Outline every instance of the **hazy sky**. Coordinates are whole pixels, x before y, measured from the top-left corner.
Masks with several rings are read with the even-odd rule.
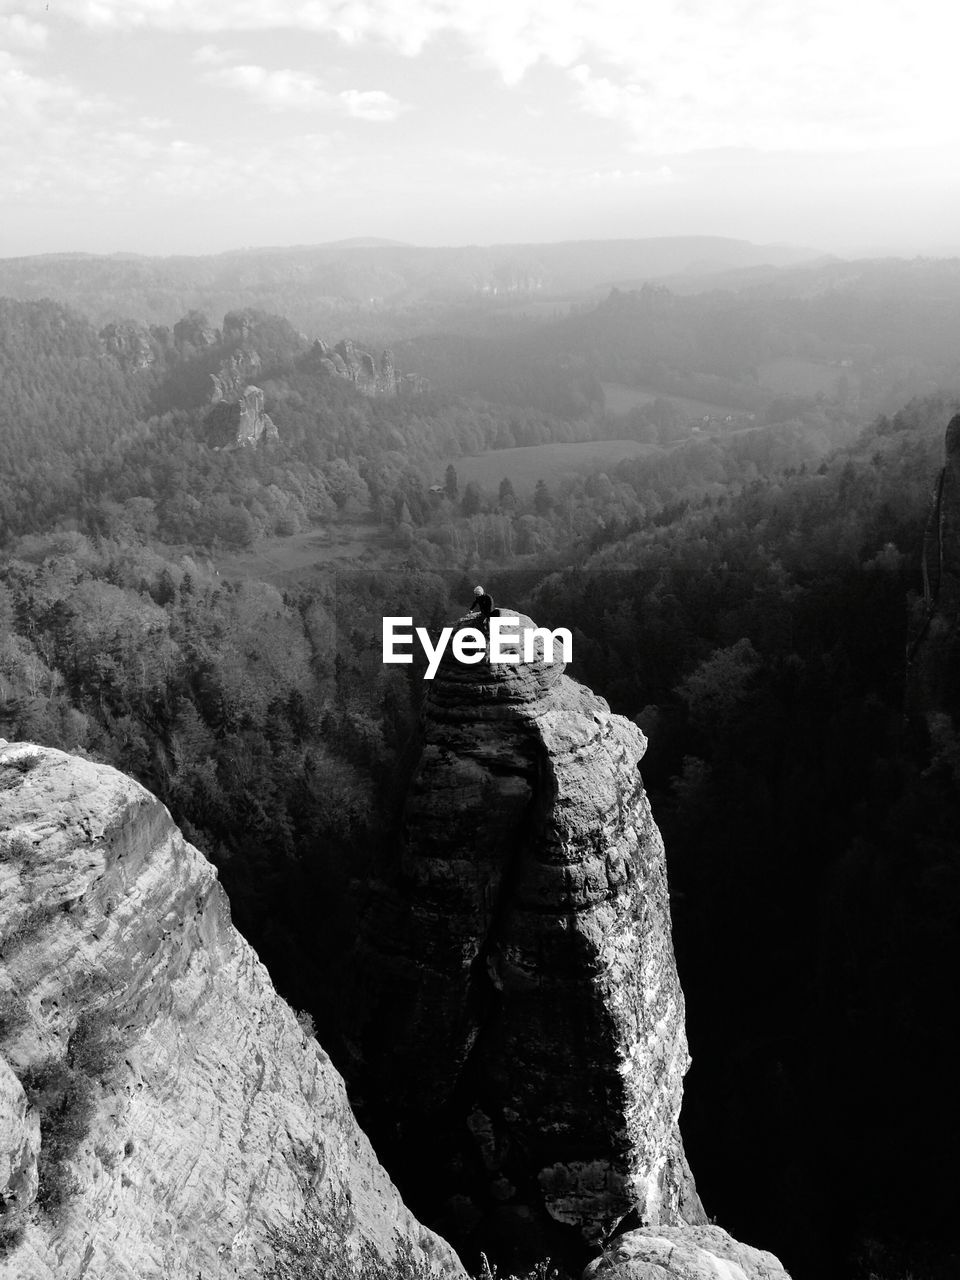
[[[948,0],[453,0],[0,0],[0,256],[57,251],[207,252],[249,245],[311,243],[356,236],[383,236],[428,245],[707,233],[807,244],[841,252],[885,247],[904,253],[960,250],[960,117],[955,90],[960,8]]]

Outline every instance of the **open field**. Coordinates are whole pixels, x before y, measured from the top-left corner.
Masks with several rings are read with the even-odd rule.
[[[611,469],[624,459],[645,456],[658,451],[659,446],[626,440],[609,440],[578,443],[545,444],[538,446],[493,450],[477,456],[448,459],[456,469],[461,489],[470,482],[476,482],[484,491],[496,493],[503,478],[508,476],[518,494],[531,492],[541,477],[548,485],[555,486],[567,476]],[[442,469],[439,480],[443,479]]]
[[[280,585],[304,578],[315,572],[349,569],[377,569],[400,562],[402,555],[391,543],[389,530],[375,524],[346,521],[322,528],[308,530],[288,537],[265,538],[249,551],[222,553],[213,560],[222,577],[256,579]]]
[[[739,411],[726,406],[662,392],[648,388],[604,381],[601,385],[605,396],[605,405],[607,412],[615,414],[624,414],[660,398],[670,400],[686,416],[691,419],[699,419],[705,416],[724,417],[729,414],[735,414]]]

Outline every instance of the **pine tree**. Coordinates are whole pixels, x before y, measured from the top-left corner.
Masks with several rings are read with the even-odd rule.
[[[461,510],[463,515],[468,517],[479,514],[482,504],[482,500],[479,486],[474,482],[470,482],[465,488],[461,504]]]

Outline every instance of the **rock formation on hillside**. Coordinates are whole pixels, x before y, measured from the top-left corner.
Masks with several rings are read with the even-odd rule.
[[[411,1217],[353,1117],[340,1076],[277,994],[253,951],[235,931],[214,868],[181,836],[163,805],[142,787],[112,768],[54,750],[0,742],[0,1275],[6,1280],[196,1280],[196,1276],[262,1280],[276,1248],[284,1258],[305,1250],[319,1273],[335,1277],[380,1275],[466,1277],[451,1249]]]
[[[240,398],[247,386],[261,375],[262,363],[259,355],[254,349],[239,347],[232,351],[228,359],[222,364],[218,373],[210,375],[212,383],[211,396],[211,403],[215,404]]]
[[[207,441],[212,447],[226,450],[277,442],[279,438],[278,430],[269,415],[264,412],[264,391],[255,385],[247,385],[237,397],[227,400],[217,401],[205,419]]]
[[[305,357],[307,365],[351,382],[362,393],[369,396],[411,395],[423,393],[427,388],[426,380],[415,374],[400,374],[396,369],[393,353],[385,349],[378,358],[361,349],[350,339],[342,340],[333,348],[318,338]]]
[[[204,424],[208,443],[215,448],[232,449],[265,443],[275,443],[279,438],[278,430],[269,415],[264,412],[264,392],[251,381],[261,372],[260,356],[253,350],[238,347],[223,364],[217,374],[211,374],[212,383],[211,400],[213,407],[207,415]]]
[[[175,345],[183,354],[185,349],[199,351],[218,344],[221,339],[220,333],[209,321],[206,315],[201,311],[191,310],[188,314],[180,319],[173,327],[173,336]]]
[[[249,309],[243,309],[227,312],[224,316],[222,330],[222,341],[226,347],[237,347],[249,344],[255,331],[255,324],[257,313]]]
[[[514,259],[509,259],[500,263],[479,275],[474,285],[474,292],[484,296],[532,295],[542,291],[545,284],[545,273],[541,262],[525,262]]]
[[[511,1240],[530,1256],[562,1252],[562,1241],[598,1242],[627,1214],[640,1225],[706,1221],[685,1158],[678,1128],[683,1078],[688,1066],[683,999],[675,967],[663,847],[638,770],[647,743],[639,730],[544,657],[541,639],[533,663],[460,665],[449,651],[427,695],[420,751],[407,794],[400,845],[387,857],[365,908],[347,1015],[347,1073],[377,1150],[396,1152],[394,1174],[453,1242]]]
[[[923,545],[923,575],[924,597],[908,648],[907,693],[907,711],[917,724],[932,728],[936,717],[948,717],[954,730],[960,729],[960,417],[959,413],[951,419],[946,431],[945,464],[939,475]]]
[[[99,331],[99,337],[106,353],[114,358],[125,372],[140,371],[154,366],[157,362],[157,355],[151,340],[151,333],[146,327],[135,322],[109,323]]]
[[[716,1225],[688,1227],[658,1227],[635,1230],[618,1237],[598,1260],[590,1264],[584,1274],[584,1280],[790,1280],[776,1256],[740,1243]]]

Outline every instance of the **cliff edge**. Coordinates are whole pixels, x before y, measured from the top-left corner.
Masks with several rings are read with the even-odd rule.
[[[212,866],[184,840],[164,806],[143,787],[109,767],[49,749],[0,741],[0,1275],[7,1280],[195,1280],[201,1277],[262,1277],[305,1258],[324,1276],[466,1277],[451,1248],[412,1218],[353,1117],[340,1075],[275,991],[256,955],[231,924],[228,904]]]

